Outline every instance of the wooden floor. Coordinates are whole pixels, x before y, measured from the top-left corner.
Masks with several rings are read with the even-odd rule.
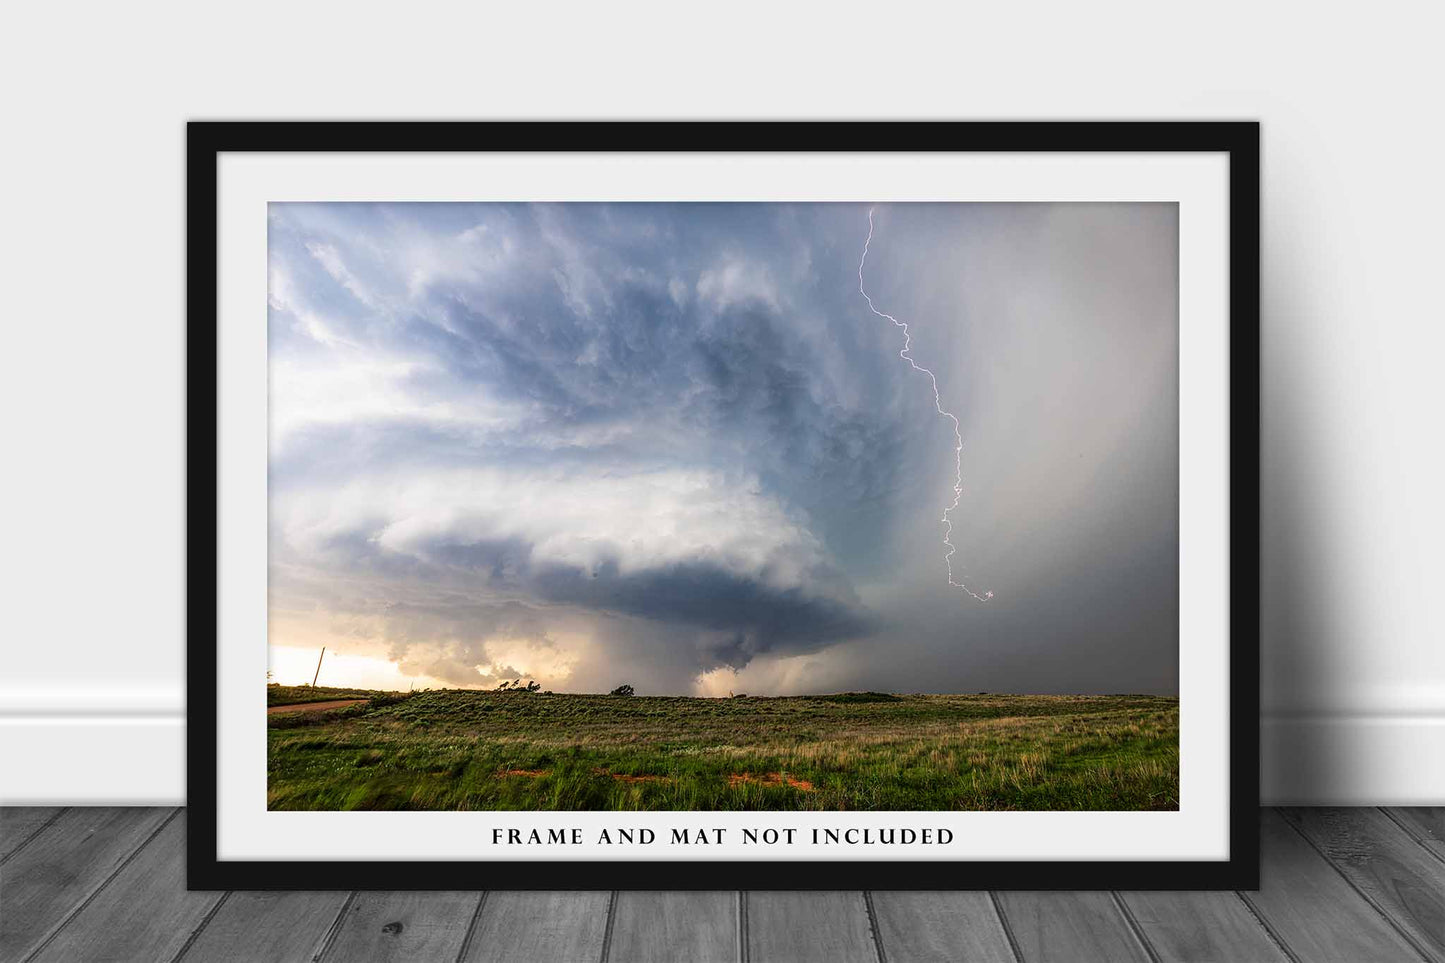
[[[184,811],[120,808],[28,809],[0,809],[0,961],[324,961],[435,961],[732,963],[741,959],[764,963],[921,963],[925,961],[1342,961],[1352,963],[1429,960],[1445,962],[1445,809],[1285,809],[1262,811],[1263,879],[1258,893],[899,893],[893,892],[535,893],[501,891],[444,893],[190,893],[184,889]]]

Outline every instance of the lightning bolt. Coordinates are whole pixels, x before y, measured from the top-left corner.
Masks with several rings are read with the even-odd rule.
[[[941,520],[944,526],[943,543],[947,550],[944,556],[948,585],[961,590],[977,601],[984,602],[994,598],[994,592],[988,589],[981,595],[954,578],[951,560],[957,550],[951,541],[952,525],[950,515],[959,506],[963,493],[961,455],[963,447],[959,418],[943,408],[937,378],[931,370],[918,364],[911,356],[911,337],[908,324],[878,309],[864,287],[864,267],[874,233],[873,209],[869,209],[868,216],[869,229],[858,268],[859,291],[873,314],[889,321],[904,332],[904,345],[898,355],[914,369],[928,376],[932,385],[936,411],[951,422],[955,441],[955,474],[952,503],[944,511]]]

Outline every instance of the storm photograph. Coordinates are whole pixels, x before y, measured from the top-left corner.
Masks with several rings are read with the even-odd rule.
[[[273,809],[1092,809],[1179,808],[1179,222],[1175,203],[285,203],[268,205],[269,525],[268,805]]]

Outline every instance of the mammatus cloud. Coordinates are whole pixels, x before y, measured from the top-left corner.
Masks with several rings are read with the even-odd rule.
[[[1042,637],[1067,650],[1057,624],[1072,592],[1053,570],[1062,553],[1031,542],[1031,526],[1074,539],[1073,520],[971,510],[964,537],[1027,573],[1021,601],[982,619],[946,596],[939,553],[919,554],[919,537],[946,503],[952,444],[927,417],[935,399],[898,364],[896,336],[858,301],[856,273],[867,209],[849,205],[273,205],[270,212],[271,644],[343,646],[393,661],[403,672],[473,686],[529,675],[556,689],[600,689],[631,680],[643,691],[707,691],[740,678],[761,692],[856,687],[903,671],[902,689],[952,688],[983,666],[1032,690],[1095,688],[1016,673]],[[869,254],[869,292],[902,316],[940,318],[914,352],[950,372],[960,439],[1008,424],[1027,447],[1035,426],[1010,416],[1011,397],[1049,397],[1058,364],[980,396],[990,366],[972,353],[958,298],[1001,290],[974,277],[977,244],[987,242],[996,262],[1025,235],[1060,234],[1026,204],[1009,216],[953,205],[888,227],[888,245]],[[1128,464],[1136,424],[1076,435],[1085,452],[1056,453],[1054,470],[1003,477],[970,470],[980,501],[1031,485],[1043,507],[1073,497],[1097,516],[1116,500],[1106,485],[1066,475],[1078,465]],[[1125,304],[1121,319],[1145,327],[1158,351],[1144,365],[1127,337],[1082,379],[1106,385],[1117,369],[1158,372],[1156,392],[1171,392],[1174,315],[1153,289],[1143,305]],[[1121,250],[1172,237],[1172,220],[1150,207],[1101,228]],[[1142,684],[1103,687],[1169,689],[1177,658],[1168,641],[1134,644],[1129,658],[1157,650]],[[1151,583],[1148,625],[1122,625],[1130,640],[1156,634],[1176,596]],[[1091,565],[1116,572],[1134,548],[1091,536]],[[1139,519],[1149,545],[1173,538],[1175,519],[1166,505]],[[1017,278],[1074,255],[1014,250]],[[1097,424],[1118,422],[1140,399],[1096,410]],[[1059,314],[1052,322],[1066,339],[1073,324],[1120,324]],[[1075,636],[1078,650],[1096,653],[1103,628]],[[1133,486],[1155,469],[1148,457],[1123,480]],[[1048,295],[1051,306],[1078,296],[1067,283]],[[1042,601],[1033,596],[1045,580],[1060,582]],[[1118,617],[1095,621],[1121,632]]]

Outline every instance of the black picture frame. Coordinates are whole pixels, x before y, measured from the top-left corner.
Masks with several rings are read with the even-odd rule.
[[[1165,889],[1256,889],[1258,885],[1259,533],[1259,124],[1247,121],[1155,122],[197,122],[187,126],[187,572],[187,704],[188,888],[195,890],[385,889],[460,890],[488,888],[500,878],[508,889]],[[386,861],[220,861],[217,856],[217,580],[218,574],[217,359],[218,156],[224,152],[486,152],[500,149],[538,151],[858,151],[873,144],[889,144],[891,151],[1204,152],[1228,154],[1230,434],[1229,860],[1221,861],[706,862]]]

